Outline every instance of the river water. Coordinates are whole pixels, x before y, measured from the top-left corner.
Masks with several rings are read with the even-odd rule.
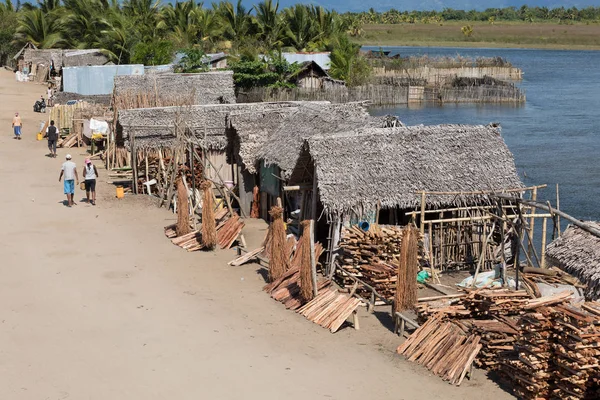
[[[527,101],[524,105],[431,105],[415,107],[411,106],[378,107],[370,110],[373,115],[395,114],[406,124],[487,124],[491,122],[501,122],[503,138],[514,155],[517,168],[523,182],[527,185],[547,184],[548,188],[539,192],[537,196],[555,202],[555,187],[558,182],[560,189],[560,209],[583,220],[600,220],[600,164],[598,160],[600,153],[600,52],[588,51],[567,51],[520,49],[483,49],[404,47],[384,47],[394,54],[399,53],[404,56],[415,55],[489,57],[502,56],[524,71],[524,80],[517,84],[526,91]],[[375,51],[379,48],[367,48]]]

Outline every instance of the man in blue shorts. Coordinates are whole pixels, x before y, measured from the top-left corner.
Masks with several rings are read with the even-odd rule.
[[[75,180],[77,185],[79,185],[79,180],[77,172],[76,165],[71,159],[72,158],[70,154],[66,154],[66,161],[62,165],[62,167],[59,178],[59,183],[64,175],[64,193],[67,198],[67,206],[70,207],[74,204],[77,204],[73,200],[74,193],[75,189]]]

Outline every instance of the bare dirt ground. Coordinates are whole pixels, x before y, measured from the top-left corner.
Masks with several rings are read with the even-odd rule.
[[[100,183],[97,207],[81,202],[71,210],[63,205],[62,185],[57,180],[66,149],[59,149],[59,159],[46,158],[46,142],[35,142],[35,132],[46,115],[31,112],[34,100],[44,93],[43,85],[16,83],[11,72],[1,70],[0,75],[0,222],[0,399],[56,400],[61,399],[117,400],[186,399],[449,399],[512,398],[479,372],[459,388],[448,385],[421,368],[404,361],[393,352],[401,340],[381,325],[389,322],[386,311],[372,315],[362,312],[360,332],[347,328],[334,335],[282,307],[260,290],[264,282],[255,264],[231,269],[225,263],[234,257],[234,251],[186,253],[165,239],[161,228],[175,220],[173,214],[152,205],[148,198],[128,196],[121,201],[114,199],[114,187]],[[259,221],[248,222],[248,246],[256,246],[265,234],[265,225]],[[13,140],[10,122],[14,111],[23,113],[23,141]],[[83,150],[69,149],[78,165],[83,164]],[[84,193],[77,189],[76,200]]]

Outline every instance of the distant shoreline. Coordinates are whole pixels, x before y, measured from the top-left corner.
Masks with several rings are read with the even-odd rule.
[[[556,50],[585,50],[596,51],[600,50],[600,24],[584,24],[564,25],[553,23],[514,23],[492,24],[477,22],[460,21],[437,24],[402,24],[392,25],[378,24],[365,25],[363,29],[363,35],[352,40],[363,46],[385,47],[390,46],[441,47],[473,48],[502,48]],[[473,29],[472,37],[466,37],[461,31],[461,26],[470,25]]]

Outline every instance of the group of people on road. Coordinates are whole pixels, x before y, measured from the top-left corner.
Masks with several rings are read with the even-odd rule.
[[[72,161],[72,156],[68,154],[65,156],[66,160],[62,165],[59,177],[59,182],[63,180],[64,193],[67,199],[67,206],[70,207],[77,204],[74,200],[75,185],[79,185],[79,175],[78,175],[76,163]],[[82,172],[83,182],[82,189],[86,190],[86,200],[88,204],[96,205],[96,180],[99,176],[96,166],[92,163],[90,159],[86,158]]]
[[[70,207],[77,204],[74,200],[75,188],[75,184],[79,185],[79,177],[76,164],[72,159],[72,155],[68,154],[65,156],[66,160],[62,165],[59,177],[59,182],[63,181],[64,193],[67,199],[67,206]],[[99,176],[98,171],[96,167],[89,158],[86,158],[82,172],[83,181],[81,187],[86,193],[86,202],[92,205],[96,206],[96,181]],[[49,157],[56,158],[57,154],[56,149],[59,136],[59,130],[54,121],[52,120],[46,130],[45,135],[48,141]],[[17,111],[12,121],[12,125],[15,139],[21,140],[22,128],[23,124],[20,116]]]

